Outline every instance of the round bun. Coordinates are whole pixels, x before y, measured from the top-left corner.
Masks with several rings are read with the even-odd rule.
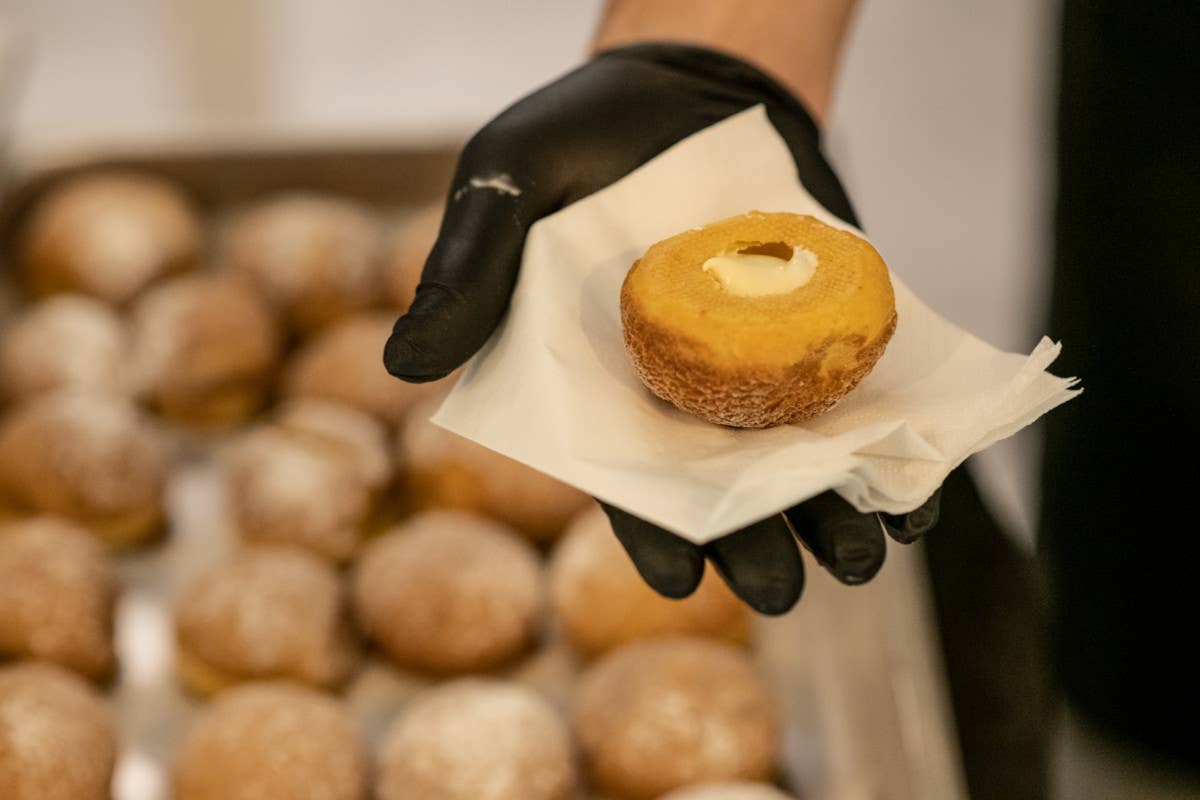
[[[440,507],[467,510],[501,520],[532,540],[542,542],[557,538],[572,518],[592,501],[587,495],[542,473],[434,425],[429,421],[441,398],[429,397],[414,408],[398,439],[398,462],[401,466],[404,488],[410,503],[418,507]]]
[[[54,188],[38,204],[23,234],[22,259],[26,282],[35,294],[74,292],[90,295],[113,305],[125,304],[146,286],[163,276],[194,267],[203,238],[199,222],[182,194],[171,185],[159,179],[132,173],[104,173],[73,179]]]
[[[655,798],[668,791],[694,783],[727,780],[770,780],[775,770],[780,741],[774,699],[748,659],[737,649],[707,639],[673,638],[634,644],[612,653],[594,665],[580,680],[576,708],[576,729],[592,779],[600,789],[622,798]]]
[[[212,695],[237,683],[253,679],[282,678],[330,689],[344,682],[357,661],[357,651],[350,625],[347,605],[338,574],[322,560],[303,551],[278,547],[245,548],[200,576],[185,592],[176,610],[177,670],[185,686],[201,695]]]
[[[358,564],[353,588],[358,619],[365,633],[401,665],[445,674],[488,670],[511,660],[531,646],[542,624],[544,602],[543,577],[539,561],[530,547],[500,524],[459,512],[436,511],[417,515],[370,544]]]
[[[0,331],[0,399],[15,400],[64,388],[83,389],[106,393],[121,394],[129,388],[127,371],[129,338],[125,323],[111,308],[94,299],[79,295],[60,295],[40,302],[20,313]]]
[[[5,800],[109,800],[117,750],[117,729],[110,709],[91,687],[74,675],[52,665],[29,662],[0,668],[0,789]]]
[[[129,403],[97,395],[61,393],[24,401],[0,422],[0,491],[18,508],[66,517],[92,531],[112,547],[122,547],[143,541],[160,532],[167,465],[160,439]]]
[[[234,270],[250,278],[270,302],[280,310],[292,329],[306,334],[376,303],[381,293],[382,236],[379,225],[369,210],[347,199],[316,194],[285,194],[263,202],[243,214],[235,221],[228,235],[227,256]]]
[[[465,679],[442,685],[418,697],[386,734],[382,743],[376,793],[379,800],[566,800],[575,797],[576,778],[569,729],[544,699],[528,688],[495,680]]]
[[[300,350],[289,365],[284,382],[284,393],[287,397],[318,399],[342,403],[372,415],[389,425],[402,420],[416,401],[430,392],[429,384],[411,384],[392,377],[383,366],[382,355],[396,317],[391,312],[380,312],[351,318],[331,327]]]
[[[551,557],[549,568],[550,597],[555,616],[573,647],[588,655],[598,655],[631,641],[673,634],[688,634],[744,643],[749,635],[750,613],[713,570],[708,570],[695,592],[683,600],[663,598],[646,584],[612,531],[606,515],[598,507],[584,511],[573,521]]]
[[[886,265],[869,242],[852,233],[832,227],[810,216],[755,211],[697,228],[656,243],[631,268],[622,286],[620,307],[626,348],[642,381],[655,395],[709,422],[738,427],[761,427],[799,422],[827,410],[860,382],[881,356],[897,324],[894,297]],[[747,295],[730,289],[715,270],[705,269],[709,259],[724,255],[760,255],[782,266],[785,262],[769,256],[802,250],[817,260],[811,278],[796,288],[773,294]]]
[[[791,795],[786,794],[775,787],[765,783],[749,782],[723,782],[693,786],[671,792],[658,800],[794,800]]]
[[[327,404],[305,403],[287,407],[276,423],[254,430],[235,443],[228,460],[228,482],[231,508],[242,538],[251,542],[269,542],[299,546],[325,558],[341,562],[350,558],[373,523],[377,502],[392,473],[384,432],[374,420],[351,409]]]
[[[335,700],[311,689],[283,683],[265,683],[242,686],[220,696],[189,731],[177,754],[172,777],[173,800],[266,800],[273,797],[301,800],[364,800],[368,790],[367,750],[351,718]]]
[[[244,421],[261,407],[280,354],[280,338],[271,312],[255,292],[245,284],[226,277],[211,275],[192,275],[172,280],[144,294],[134,308],[136,368],[141,386],[158,412],[179,421],[204,427],[227,427]]]
[[[106,679],[114,668],[113,617],[118,581],[102,549],[91,534],[66,521],[47,517],[35,517],[0,525],[0,653],[51,661],[94,680]]]
[[[415,212],[400,223],[392,234],[385,271],[386,290],[389,303],[398,309],[405,310],[412,304],[426,259],[436,241],[443,212],[442,206],[438,204],[428,206]]]

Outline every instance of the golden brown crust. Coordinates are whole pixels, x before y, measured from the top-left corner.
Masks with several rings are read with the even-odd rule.
[[[344,683],[357,661],[358,653],[350,626],[347,600],[336,571],[314,556],[287,548],[262,547],[245,549],[206,572],[187,588],[175,612],[179,675],[184,685],[202,696],[220,691],[240,681],[285,678],[317,687],[332,688]]]
[[[750,616],[747,608],[728,588],[712,568],[707,570],[699,586],[689,597],[679,600],[664,598],[646,585],[612,531],[606,515],[597,507],[583,512],[573,521],[553,553],[549,566],[550,597],[556,617],[574,648],[589,656],[598,655],[633,641],[673,634],[704,636],[742,645],[749,638]]]
[[[19,508],[67,517],[82,525],[113,546],[120,547],[142,542],[160,533],[167,466],[161,441],[129,404],[98,395],[60,393],[23,402],[0,422],[0,492]]]
[[[402,666],[440,673],[480,672],[498,667],[523,654],[534,642],[542,626],[544,609],[544,576],[534,550],[501,524],[460,512],[435,511],[417,515],[369,544],[358,563],[354,580],[354,604],[362,631]]]
[[[6,800],[109,800],[117,750],[117,728],[111,709],[93,689],[76,676],[50,664],[25,662],[0,669],[0,795]]]
[[[177,755],[172,774],[172,797],[176,800],[262,800],[266,798],[321,798],[325,800],[364,800],[368,790],[368,769],[366,749],[352,719],[335,700],[312,690],[285,683],[259,683],[236,688],[217,699],[189,731]]]
[[[72,291],[87,294],[114,305],[125,304],[150,283],[163,277],[195,267],[202,240],[200,224],[182,194],[175,187],[154,177],[135,173],[113,172],[94,174],[75,179],[54,188],[39,204],[22,236],[22,260],[26,281],[36,295]]]
[[[708,640],[680,637],[637,643],[611,653],[588,670],[579,684],[576,702],[576,728],[587,767],[595,785],[604,792],[632,800],[649,800],[687,784],[726,780],[770,780],[774,775],[779,748],[779,729],[774,698],[745,655],[731,647]]]
[[[625,344],[638,376],[655,395],[709,422],[738,427],[762,427],[799,422],[829,409],[865,377],[883,352],[896,326],[894,299],[885,264],[867,241],[803,215],[751,212],[678,235],[652,246],[633,266],[623,283],[620,304]],[[745,297],[728,292],[702,268],[706,258],[754,242],[779,242],[818,253],[816,272],[806,284],[783,294]]]
[[[118,590],[116,577],[101,547],[89,532],[61,519],[36,517],[0,525],[0,654],[24,656],[51,661],[98,682],[111,676],[115,663],[113,644],[113,614]]]

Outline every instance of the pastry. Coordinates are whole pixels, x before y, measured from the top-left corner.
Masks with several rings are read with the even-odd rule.
[[[142,542],[161,531],[167,465],[161,440],[129,403],[102,396],[65,392],[24,401],[0,421],[0,494],[21,509],[66,517],[82,525],[112,547],[122,547]]]
[[[288,679],[320,688],[333,688],[342,684],[355,666],[358,654],[349,620],[348,607],[338,573],[322,560],[301,550],[262,546],[243,549],[199,576],[186,590],[175,611],[177,671],[186,688],[201,695],[212,695],[242,681],[273,678]]]
[[[501,520],[532,540],[542,543],[556,538],[574,516],[592,501],[587,495],[542,473],[432,424],[429,420],[441,399],[431,396],[414,408],[398,439],[398,456],[405,493],[410,503],[419,508],[446,507],[472,511]]]
[[[136,346],[135,369],[139,384],[155,410],[180,422],[205,427],[227,427],[244,421],[261,407],[280,356],[280,337],[271,311],[247,284],[226,277],[200,274],[176,278],[149,291],[136,302],[133,315]]]
[[[492,680],[462,679],[435,688],[418,697],[386,733],[381,747],[376,793],[378,800],[570,800],[575,797],[576,778],[569,729],[548,702],[527,687]]]
[[[619,798],[648,799],[692,783],[729,780],[769,780],[774,775],[780,742],[775,700],[746,656],[735,648],[709,640],[680,637],[632,644],[613,652],[592,666],[581,678],[576,697],[576,730],[590,775],[596,787]]]
[[[78,677],[53,665],[27,662],[0,668],[0,795],[6,800],[109,800],[117,752],[117,728],[110,708],[92,688]]]
[[[671,792],[658,800],[795,800],[770,784],[753,782],[723,782],[697,785]]]
[[[710,568],[693,594],[681,600],[668,599],[655,592],[643,580],[613,532],[605,514],[597,507],[581,512],[555,547],[549,566],[550,599],[555,616],[571,644],[586,655],[598,655],[631,641],[671,634],[688,634],[744,643],[749,636],[750,612]]]
[[[248,210],[233,222],[227,239],[226,258],[235,271],[250,278],[270,302],[279,309],[292,329],[305,334],[377,303],[382,293],[382,234],[372,212],[352,201],[329,195],[294,193],[275,196]]]
[[[348,408],[306,401],[285,407],[277,421],[248,433],[231,447],[227,465],[230,505],[240,535],[245,541],[294,545],[336,562],[350,559],[373,524],[380,495],[393,473],[384,433],[374,419]]]
[[[432,248],[436,241],[444,209],[440,203],[416,211],[401,222],[393,232],[385,269],[385,289],[391,305],[402,311],[407,309],[413,301],[425,263]]]
[[[81,295],[60,295],[42,301],[23,311],[0,330],[0,399],[15,400],[64,388],[83,389],[106,393],[121,394],[129,389],[128,365],[130,341],[125,322],[110,308],[97,300]]]
[[[368,760],[365,745],[351,718],[337,701],[316,691],[287,683],[258,683],[239,687],[219,696],[189,730],[177,754],[172,773],[172,799],[181,800],[365,800],[368,790]]]
[[[111,172],[78,177],[53,187],[34,209],[21,240],[22,263],[27,286],[37,295],[64,292],[88,294],[112,305],[123,305],[154,280],[195,266],[203,239],[199,221],[181,192],[161,179],[137,173]]]
[[[382,364],[383,350],[395,321],[395,314],[387,311],[348,318],[325,331],[302,348],[289,364],[284,382],[283,392],[287,397],[319,399],[343,403],[373,415],[385,423],[394,424],[402,420],[416,401],[431,391],[431,384],[411,384],[392,377]]]
[[[811,216],[753,211],[688,231],[652,245],[630,270],[621,289],[620,307],[626,349],[641,380],[657,396],[709,422],[738,427],[763,427],[798,422],[827,410],[861,381],[881,356],[897,324],[894,297],[887,267],[871,244],[855,234],[828,225]]]
[[[362,630],[401,666],[442,673],[478,672],[502,665],[528,649],[542,626],[544,602],[543,577],[539,561],[531,548],[501,524],[459,512],[435,511],[417,515],[368,545],[358,565],[354,581],[355,608]]]
[[[96,681],[107,678],[114,668],[113,617],[118,588],[116,577],[102,548],[91,534],[68,521],[47,517],[36,517],[0,524],[0,655],[27,657],[53,662]]]

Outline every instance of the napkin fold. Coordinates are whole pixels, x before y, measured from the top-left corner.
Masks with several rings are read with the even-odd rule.
[[[624,350],[619,311],[620,286],[631,264],[653,243],[684,230],[753,209],[811,214],[837,227],[863,234],[824,210],[799,183],[789,151],[760,106],[737,114],[687,138],[616,183],[536,223],[529,233],[510,310],[503,324],[471,362],[433,419],[434,423],[535,468],[695,542],[704,543],[832,488],[861,511],[907,512],[920,506],[962,460],[1023,428],[1079,392],[1075,381],[1047,373],[1061,346],[1044,338],[1029,356],[1001,352],[929,310],[893,273],[899,325],[884,355],[863,382],[830,411],[802,424],[758,430],[730,429],[703,422],[654,397],[639,380]]]

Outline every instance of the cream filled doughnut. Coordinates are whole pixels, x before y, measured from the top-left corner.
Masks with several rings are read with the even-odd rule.
[[[575,727],[591,777],[597,787],[619,798],[646,800],[689,784],[714,781],[771,779],[775,771],[780,742],[775,700],[747,657],[735,648],[709,640],[680,637],[633,644],[613,652],[590,668],[580,681],[575,706]]]
[[[289,679],[319,688],[333,688],[344,682],[357,662],[358,651],[351,628],[346,597],[337,572],[323,561],[305,552],[289,548],[260,546],[243,549],[198,577],[185,592],[175,611],[177,671],[184,685],[200,695],[212,695],[240,682],[274,678]]]
[[[112,673],[115,662],[113,643],[113,614],[118,591],[117,578],[101,546],[89,532],[65,520],[48,517],[34,517],[0,524],[0,655],[23,656],[53,662],[94,680],[103,680]]]
[[[115,306],[124,304],[152,282],[166,275],[194,267],[203,240],[199,222],[182,193],[165,181],[138,173],[110,172],[75,178],[53,188],[34,210],[20,243],[25,280],[35,294],[74,292],[90,295]]]
[[[499,523],[460,512],[436,511],[419,514],[369,544],[358,563],[354,583],[355,608],[362,630],[400,665],[438,673],[477,672],[500,666],[530,648],[542,626],[544,607],[544,575],[532,548]]]
[[[587,655],[598,655],[628,642],[670,634],[691,634],[742,643],[749,637],[750,613],[713,570],[708,569],[696,590],[682,601],[665,598],[647,586],[613,532],[605,513],[597,507],[582,512],[571,524],[553,552],[549,566],[550,597],[556,618],[573,646]]]
[[[262,406],[280,355],[280,334],[271,311],[248,285],[225,276],[209,275],[189,275],[161,284],[138,299],[133,312],[135,339],[135,369],[138,381],[153,407],[164,415],[184,423],[205,427],[225,427],[243,422]]]
[[[161,530],[167,466],[162,440],[130,403],[102,396],[65,391],[24,401],[0,421],[0,493],[19,509],[61,516],[78,522],[112,547],[130,546],[150,538]]]
[[[131,339],[125,321],[108,306],[97,300],[81,295],[63,295],[45,299],[23,311],[0,330],[0,398],[13,400],[66,388],[86,389],[104,393],[124,394],[131,388],[128,371]]]
[[[810,216],[752,211],[673,236],[655,244],[632,266],[621,288],[621,314],[626,348],[641,380],[655,395],[709,422],[738,427],[761,427],[798,422],[827,410],[860,382],[882,355],[896,325],[894,296],[886,265],[870,243],[855,234],[830,226]]]
[[[53,665],[28,662],[0,668],[0,795],[7,800],[109,800],[117,750],[117,728],[111,709],[95,691],[78,677]]]
[[[493,680],[463,679],[440,686],[418,697],[386,733],[381,748],[376,796],[381,800],[569,800],[575,796],[576,778],[570,735],[567,725],[544,699],[526,687]]]
[[[350,200],[330,195],[291,192],[270,198],[245,211],[232,224],[226,242],[227,260],[235,271],[250,278],[268,300],[279,309],[291,328],[305,334],[378,303],[381,294],[383,242],[380,226],[370,210]]]
[[[364,800],[369,788],[368,759],[365,745],[352,719],[337,701],[316,691],[287,683],[261,683],[242,686],[220,696],[189,730],[177,754],[173,768],[171,797],[175,800],[267,800],[277,798],[304,800]]]

